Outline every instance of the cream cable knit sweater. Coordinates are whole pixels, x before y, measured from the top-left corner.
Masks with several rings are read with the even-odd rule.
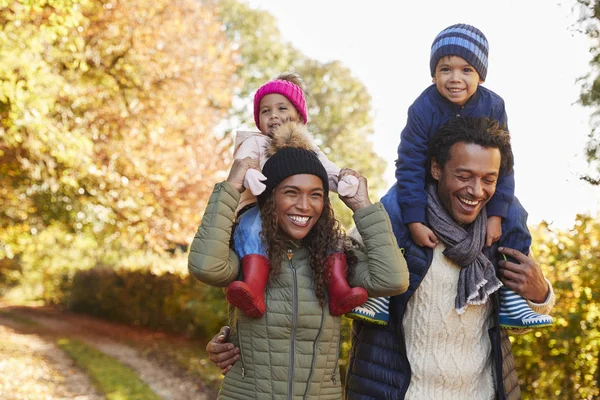
[[[470,306],[462,316],[456,313],[454,306],[460,267],[442,254],[444,248],[443,244],[439,244],[434,250],[432,263],[420,286],[409,301],[403,322],[408,356],[412,371],[412,376],[406,399],[411,400],[420,400],[433,399],[437,400],[494,399],[494,388],[491,353],[491,343],[487,332],[492,323],[492,307],[490,302],[480,306]],[[545,313],[549,312],[554,303],[554,295],[550,285],[550,293],[546,302],[540,305],[531,304],[536,311]]]

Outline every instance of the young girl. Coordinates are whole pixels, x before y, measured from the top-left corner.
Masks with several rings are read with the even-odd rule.
[[[237,210],[238,224],[234,232],[234,247],[241,260],[243,279],[230,284],[226,291],[227,300],[251,317],[258,318],[265,312],[264,290],[269,275],[270,265],[260,234],[262,226],[258,211],[255,206],[257,196],[265,190],[265,177],[259,170],[251,168],[246,173],[244,180],[244,187],[249,190],[244,191]],[[254,97],[254,119],[259,132],[238,132],[233,157],[238,160],[248,157],[258,162],[261,170],[268,158],[266,151],[275,133],[285,122],[294,121],[306,124],[308,120],[304,83],[297,73],[285,73],[259,88]],[[350,288],[346,279],[346,266],[340,257],[330,254],[328,277],[330,302],[329,303],[331,315],[342,315],[367,300],[367,292],[361,287]],[[352,196],[356,193],[358,181],[352,174],[338,182],[339,168],[335,165],[310,141],[312,149],[316,152],[327,173],[329,187],[343,196]]]
[[[394,295],[404,292],[408,286],[408,270],[393,233],[388,215],[380,203],[372,204],[369,199],[366,181],[360,174],[346,169],[341,171],[340,177],[352,175],[358,180],[357,193],[352,197],[340,197],[353,212],[357,229],[364,241],[365,247],[359,246],[344,235],[335,218],[329,199],[328,175],[309,141],[303,139],[304,124],[295,124],[287,129],[290,134],[271,143],[269,158],[261,169],[265,177],[265,189],[258,197],[257,209],[263,226],[261,233],[272,269],[267,282],[266,312],[257,319],[235,310],[231,315],[231,342],[240,349],[240,359],[228,372],[223,381],[219,399],[275,398],[341,399],[342,392],[337,365],[339,354],[341,317],[332,315],[325,306],[331,298],[331,292],[327,285],[331,249],[337,249],[336,258],[347,260],[351,270],[351,283],[363,285],[371,296]],[[255,159],[246,158],[234,162],[227,181],[216,184],[189,253],[189,270],[197,279],[214,286],[226,286],[236,279],[240,270],[240,257],[230,246],[235,211],[238,205],[247,169],[258,165]]]

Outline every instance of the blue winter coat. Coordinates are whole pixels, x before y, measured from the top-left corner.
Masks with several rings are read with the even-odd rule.
[[[432,261],[433,253],[432,248],[418,247],[411,239],[410,234],[400,215],[396,188],[392,187],[381,201],[389,215],[399,247],[404,248],[410,276],[409,288],[405,293],[391,298],[390,307],[390,323],[387,327],[353,320],[352,344],[346,380],[346,400],[395,400],[404,399],[411,377],[411,368],[408,360],[402,323],[408,302],[419,286],[427,272]],[[497,390],[497,399],[520,399],[520,391],[510,344],[506,330],[499,328],[499,297],[496,292],[492,297],[495,325],[488,331],[492,346],[492,354],[495,374],[494,379]],[[508,208],[508,218],[503,220],[503,232],[515,240],[524,240],[513,232],[523,232],[526,227],[527,214],[515,197]],[[498,246],[493,246],[486,254],[497,268],[496,250]],[[529,248],[530,240],[520,244],[506,241],[516,248]]]
[[[430,140],[443,124],[458,117],[489,117],[497,120],[502,124],[507,124],[507,117],[503,100],[499,95],[481,85],[463,107],[454,104],[440,94],[435,85],[431,85],[419,96],[409,108],[407,124],[401,134],[401,140],[398,149],[398,158],[396,162],[396,178],[400,192],[399,196],[403,219],[404,223],[418,222],[425,223],[426,196],[425,191],[425,166],[428,145]],[[508,206],[514,197],[514,175],[512,172],[499,178],[495,196],[488,202],[487,211],[489,216],[499,216],[506,219]]]

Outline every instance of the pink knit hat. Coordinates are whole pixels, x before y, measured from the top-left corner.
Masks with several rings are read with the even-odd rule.
[[[259,111],[261,99],[266,95],[276,93],[285,96],[295,107],[302,118],[305,124],[308,122],[307,107],[304,94],[301,88],[294,83],[284,80],[275,80],[267,83],[258,89],[254,97],[254,117],[256,125],[259,129]]]

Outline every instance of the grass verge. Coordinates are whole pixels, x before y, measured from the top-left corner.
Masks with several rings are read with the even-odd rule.
[[[154,341],[146,343],[140,347],[140,343],[128,343],[132,346],[138,346],[138,349],[141,353],[154,359],[162,364],[170,364],[171,367],[176,367],[193,377],[200,380],[209,396],[208,398],[216,398],[221,381],[223,377],[219,369],[208,359],[208,355],[205,350],[206,343],[197,340],[189,341],[164,341],[159,339]]]
[[[21,325],[26,328],[34,328],[39,326],[39,324],[31,319],[25,316],[16,313],[16,312],[4,310],[0,310],[0,316],[7,318]]]
[[[58,346],[70,356],[92,379],[100,391],[106,396],[107,400],[160,400],[160,397],[155,394],[143,381],[141,381],[135,372],[115,359],[80,341],[72,339],[61,339],[57,341]]]

